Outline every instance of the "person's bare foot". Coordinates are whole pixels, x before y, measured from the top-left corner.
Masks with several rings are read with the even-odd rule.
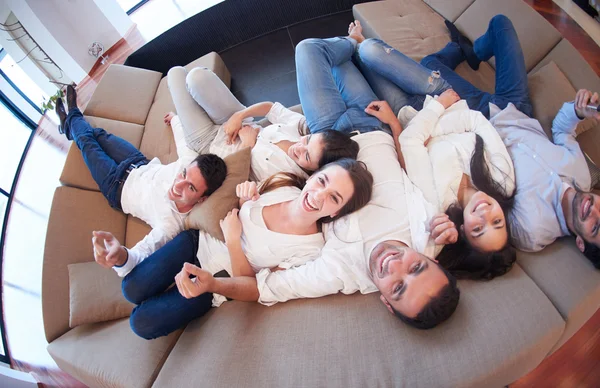
[[[348,31],[349,37],[352,38],[358,42],[356,43],[360,43],[365,40],[365,38],[362,34],[362,26],[358,20],[353,21],[355,22],[350,23]]]

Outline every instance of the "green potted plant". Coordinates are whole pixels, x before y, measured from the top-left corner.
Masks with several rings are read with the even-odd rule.
[[[62,89],[58,89],[58,90],[55,94],[50,97],[48,101],[44,100],[41,107],[42,111],[42,114],[44,114],[49,110],[54,110],[56,102],[59,98],[63,98],[64,97],[64,93]]]

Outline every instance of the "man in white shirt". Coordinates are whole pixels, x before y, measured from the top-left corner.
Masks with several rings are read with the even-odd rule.
[[[99,128],[94,128],[85,120],[76,103],[76,93],[74,87],[69,84],[67,91],[68,116],[61,99],[57,100],[56,111],[61,121],[59,130],[77,144],[92,175],[111,207],[140,218],[153,228],[150,233],[130,250],[121,245],[110,232],[94,232],[93,242],[96,261],[101,265],[108,268],[114,267],[121,278],[131,271],[136,265],[158,249],[184,229],[184,220],[195,205],[202,202],[222,184],[227,174],[227,169],[224,160],[213,154],[200,155],[188,148],[185,142],[182,124],[177,116],[172,113],[165,115],[165,122],[172,126],[179,159],[171,164],[163,165],[157,157],[150,161],[130,143]]]
[[[410,325],[423,329],[431,328],[449,318],[457,307],[460,293],[456,285],[456,279],[423,253],[429,242],[428,222],[435,211],[400,167],[393,139],[385,132],[371,132],[353,137],[360,145],[358,159],[366,164],[374,179],[372,199],[366,207],[336,222],[333,227],[325,229],[327,242],[319,258],[300,266],[275,272],[265,268],[254,277],[215,278],[208,272],[186,262],[176,278],[180,293],[187,298],[193,298],[205,292],[214,292],[234,299],[259,302],[266,305],[298,298],[313,298],[341,292],[347,294],[358,291],[362,293],[381,292],[381,300],[391,312]],[[189,279],[190,275],[197,276],[195,280]]]

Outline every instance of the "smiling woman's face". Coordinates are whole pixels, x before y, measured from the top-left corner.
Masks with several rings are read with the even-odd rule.
[[[319,163],[324,151],[324,145],[320,134],[315,134],[313,135],[309,135],[303,136],[300,140],[289,147],[287,154],[297,164],[304,169],[310,172],[315,171],[319,168]]]
[[[477,191],[471,198],[469,202],[463,211],[464,223],[462,227],[465,235],[471,246],[482,252],[493,252],[501,250],[507,244],[508,236],[506,225],[506,221],[504,213],[498,202],[493,198],[481,191]]]

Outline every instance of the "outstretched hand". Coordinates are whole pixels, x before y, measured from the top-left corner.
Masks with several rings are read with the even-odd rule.
[[[386,101],[374,101],[369,104],[365,110],[367,114],[374,116],[378,119],[383,123],[390,125],[394,124],[399,122],[396,116],[389,105]]]
[[[457,242],[458,238],[458,232],[454,223],[450,220],[448,214],[442,213],[435,216],[431,221],[430,226],[431,236],[434,240],[436,244],[441,245],[452,244]]]
[[[180,294],[187,299],[190,299],[198,296],[211,290],[214,279],[213,275],[209,272],[197,266],[190,263],[185,263],[182,269],[175,277],[175,282]],[[190,278],[190,276],[195,276],[195,278]]]
[[[600,101],[598,93],[593,93],[590,91],[585,89],[581,89],[576,93],[575,104],[575,111],[579,118],[591,118],[600,119],[600,114],[597,110],[589,109],[585,106],[590,105],[598,105]]]
[[[114,266],[123,266],[127,260],[127,252],[117,239],[110,232],[100,231],[93,231],[93,236],[92,241],[95,261],[102,266],[106,268],[111,268]]]

